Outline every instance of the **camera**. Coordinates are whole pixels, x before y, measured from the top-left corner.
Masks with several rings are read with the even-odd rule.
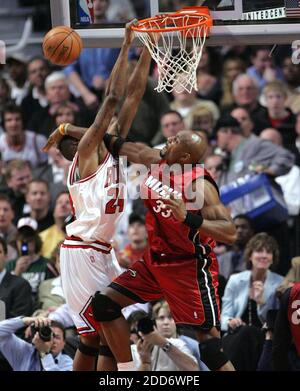
[[[28,247],[28,243],[26,242],[22,242],[21,247],[21,255],[24,256],[28,255],[29,254]]]
[[[152,319],[147,316],[145,316],[138,321],[137,328],[138,331],[141,332],[146,335],[154,331],[154,324]]]
[[[43,342],[48,342],[51,340],[52,336],[53,333],[51,328],[48,326],[37,327],[33,324],[31,327],[31,331],[32,337],[34,336],[37,331],[41,340],[45,341]]]

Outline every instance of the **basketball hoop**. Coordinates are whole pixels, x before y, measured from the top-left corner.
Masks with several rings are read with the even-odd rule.
[[[178,92],[186,91],[191,92],[193,88],[197,91],[197,68],[201,58],[204,44],[212,26],[212,19],[209,13],[208,7],[184,7],[179,11],[174,13],[158,15],[154,17],[140,20],[137,25],[131,27],[135,32],[136,35],[148,49],[157,64],[159,77],[157,87],[154,89],[160,92],[164,91],[169,92],[174,90]],[[178,51],[174,54],[173,50],[178,45]]]

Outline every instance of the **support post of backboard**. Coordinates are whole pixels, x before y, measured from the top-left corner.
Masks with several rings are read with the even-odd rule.
[[[51,0],[50,4],[51,10],[52,27],[60,26],[64,25],[65,26],[70,26],[70,17],[69,2],[64,0],[65,1],[59,0]]]
[[[0,321],[5,320],[6,318],[6,306],[4,301],[0,300]]]

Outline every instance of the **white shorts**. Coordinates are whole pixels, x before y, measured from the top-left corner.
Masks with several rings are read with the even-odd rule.
[[[113,279],[117,277],[122,271],[115,256],[114,249],[110,252],[104,253],[89,246],[83,247],[83,242],[76,245],[74,241],[69,245],[70,241],[66,240],[61,246],[60,255],[60,262],[62,285],[66,301],[70,309],[73,320],[79,334],[84,335],[88,335],[95,334],[99,328],[99,324],[93,317],[91,306],[91,300],[96,291],[100,291],[107,287]]]

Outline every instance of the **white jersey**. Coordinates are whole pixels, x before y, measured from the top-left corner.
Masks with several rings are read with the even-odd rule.
[[[68,187],[70,194],[75,220],[66,227],[67,235],[79,238],[85,242],[104,241],[108,244],[113,237],[117,226],[125,206],[126,198],[126,177],[122,158],[118,161],[108,152],[106,157],[95,173],[84,179],[79,179],[78,170],[78,154],[76,154],[70,167],[68,178]]]

